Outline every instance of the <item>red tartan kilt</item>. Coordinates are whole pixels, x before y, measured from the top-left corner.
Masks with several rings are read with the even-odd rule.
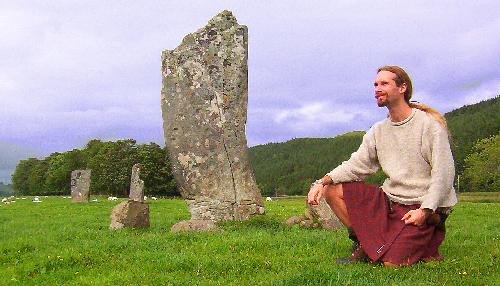
[[[386,196],[381,188],[361,182],[342,183],[344,199],[353,228],[364,250],[372,261],[388,262],[400,265],[406,264],[410,265],[420,261],[441,260],[442,257],[437,250],[445,237],[445,229],[425,224],[423,226],[405,225],[401,218],[410,210],[419,208],[419,205],[405,205],[393,202],[390,207]]]

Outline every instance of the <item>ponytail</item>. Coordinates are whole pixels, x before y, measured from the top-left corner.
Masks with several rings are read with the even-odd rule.
[[[447,122],[444,116],[435,109],[427,105],[418,102],[413,101],[409,102],[408,103],[411,108],[415,108],[425,112],[431,116],[433,118],[449,132],[447,125]]]

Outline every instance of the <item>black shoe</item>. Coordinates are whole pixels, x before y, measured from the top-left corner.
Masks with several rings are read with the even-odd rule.
[[[357,248],[353,250],[353,251],[350,257],[340,258],[336,259],[336,263],[343,264],[353,263],[358,262],[369,262],[371,261],[360,245],[359,246],[359,242]]]

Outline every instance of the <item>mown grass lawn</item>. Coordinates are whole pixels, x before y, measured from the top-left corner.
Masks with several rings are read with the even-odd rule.
[[[302,214],[305,208],[303,198],[281,199],[266,203],[266,214],[245,222],[229,222],[221,224],[224,233],[205,233],[173,234],[169,232],[171,226],[177,221],[190,218],[185,203],[178,199],[164,199],[149,201],[151,213],[151,229],[108,230],[111,210],[118,202],[107,201],[104,197],[97,197],[98,201],[80,205],[60,197],[41,197],[42,203],[33,203],[29,197],[8,205],[0,204],[0,285],[254,285],[500,285],[499,257],[500,235],[500,203],[459,203],[447,223],[447,237],[441,249],[446,261],[425,263],[398,269],[388,269],[376,264],[339,265],[334,263],[335,258],[347,255],[350,244],[345,230],[335,231],[315,230],[284,226],[280,223],[290,216]]]

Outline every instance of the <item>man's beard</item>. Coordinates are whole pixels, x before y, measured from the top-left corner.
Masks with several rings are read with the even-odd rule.
[[[386,101],[380,102],[377,101],[378,108],[379,107],[386,107],[387,106],[387,102]]]
[[[387,102],[386,98],[385,100],[379,100],[378,98],[376,99],[378,107],[385,107],[387,106]]]

